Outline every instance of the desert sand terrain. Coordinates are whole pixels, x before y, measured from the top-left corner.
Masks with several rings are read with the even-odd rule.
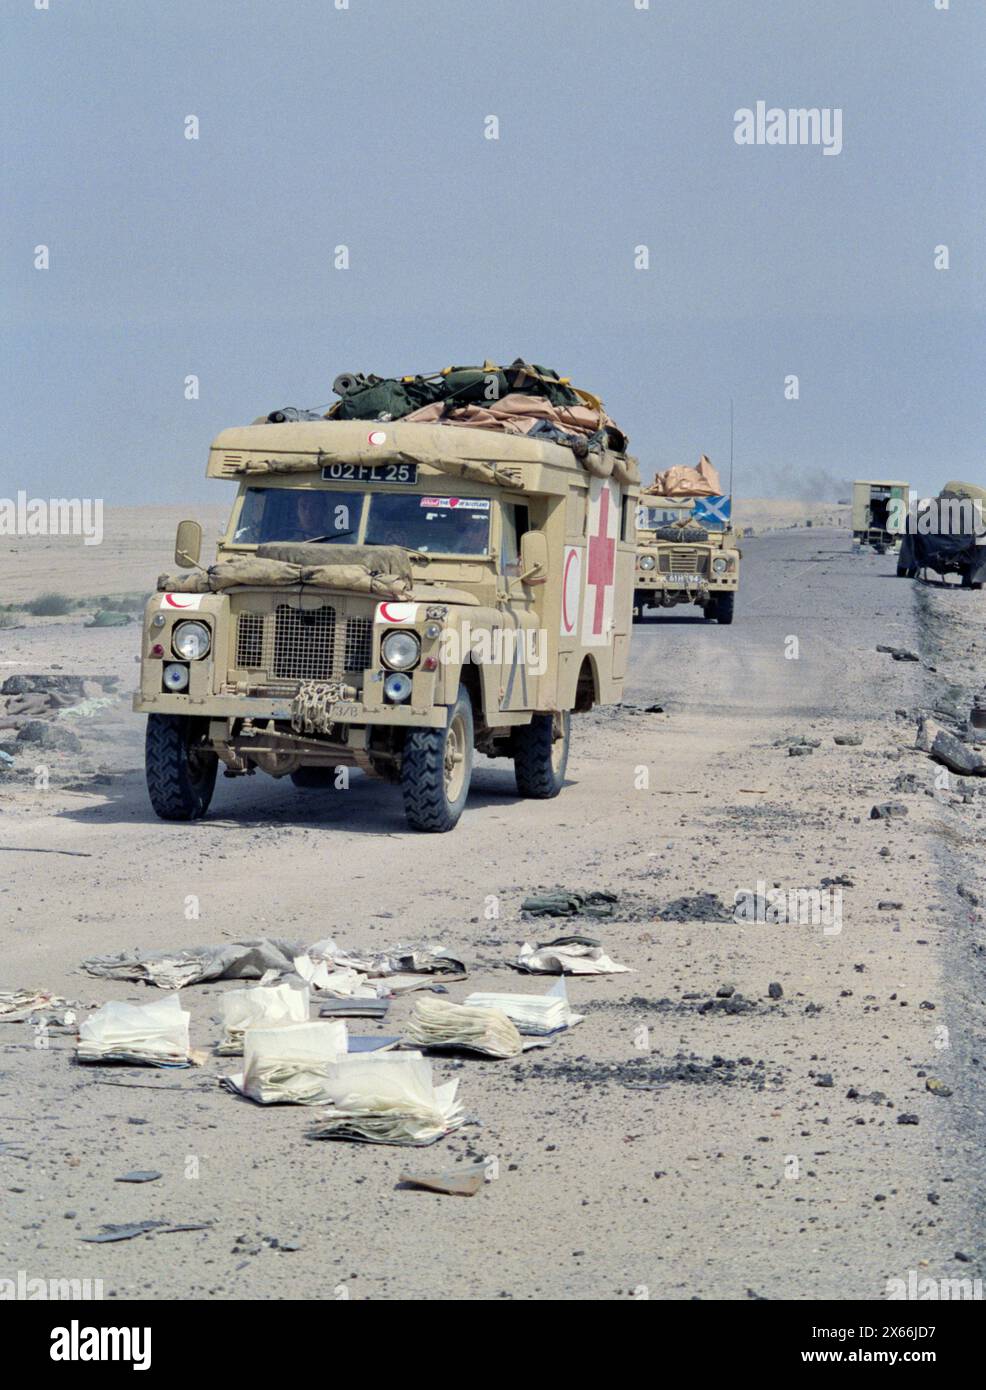
[[[213,1056],[222,983],[186,988],[193,1044],[211,1051],[203,1067],[180,1071],[77,1065],[72,1030],[53,1025],[45,1048],[29,1024],[0,1024],[0,1271],[103,1279],[107,1295],[144,1298],[885,1299],[890,1278],[983,1276],[982,858],[986,777],[960,783],[913,746],[920,714],[958,728],[984,673],[986,595],[895,579],[892,556],[851,555],[846,531],[797,528],[747,540],[735,625],[721,628],[683,607],[636,625],[625,705],[576,720],[567,787],[553,802],[520,802],[507,764],[483,763],[466,814],[451,836],[419,836],[406,830],[397,788],[354,774],[349,791],[306,792],[260,777],[220,782],[209,818],[194,825],[162,824],[151,814],[142,779],[142,720],[128,711],[136,670],[137,627],[87,629],[83,612],[0,630],[0,672],[117,676],[116,694],[57,722],[78,738],[74,748],[27,746],[0,732],[15,764],[0,778],[0,905],[4,987],[38,986],[89,1006],[115,998],[147,1003],[157,990],[89,977],[79,963],[95,953],[272,936],[372,949],[423,937],[440,940],[468,963],[469,980],[447,987],[456,1001],[475,989],[542,993],[551,980],[510,969],[520,945],[577,930],[596,935],[634,973],[568,980],[569,999],[586,1021],[517,1061],[435,1057],[436,1075],[456,1079],[471,1123],[428,1151],[308,1141],[305,1108],[260,1108],[220,1087],[231,1061]],[[146,591],[168,562],[175,511],[114,516],[103,548],[0,553],[2,601],[50,588],[88,595]],[[841,891],[841,926],[732,921],[734,896],[757,885]],[[525,919],[519,905],[531,890],[559,886],[619,894],[612,921]],[[402,1188],[400,1171],[495,1156],[499,1175],[471,1199]],[[154,1219],[207,1227],[101,1245],[82,1242],[104,1224]],[[413,995],[360,1031],[402,1032]],[[139,1186],[115,1181],[130,1169],[159,1171],[160,1179]],[[871,808],[892,801],[905,811],[871,820]],[[896,660],[878,645],[909,649],[915,660]]]

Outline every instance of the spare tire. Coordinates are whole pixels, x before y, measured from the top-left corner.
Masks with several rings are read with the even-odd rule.
[[[683,544],[703,542],[709,540],[709,532],[701,527],[697,526],[690,526],[683,528],[663,526],[654,533],[658,539]]]

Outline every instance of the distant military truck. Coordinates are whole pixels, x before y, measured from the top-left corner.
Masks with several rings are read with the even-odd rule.
[[[852,512],[852,535],[855,548],[868,546],[881,554],[899,549],[906,527],[906,521],[909,504],[909,484],[905,482],[885,481],[855,481],[853,485]]]
[[[919,501],[915,513],[909,517],[907,531],[903,538],[897,564],[897,577],[916,578],[922,570],[932,570],[943,578],[951,574],[959,575],[962,588],[982,589],[986,580],[986,487],[960,481],[949,481],[936,498]]]
[[[200,567],[201,529],[194,521],[179,525],[175,560],[192,572],[162,577],[144,618],[140,686],[133,708],[147,714],[146,778],[153,809],[165,820],[191,820],[207,813],[219,765],[232,777],[261,771],[306,787],[332,786],[335,769],[352,766],[401,784],[407,820],[418,831],[447,831],[455,825],[467,800],[475,752],[512,759],[518,792],[524,797],[553,798],[564,784],[572,713],[620,700],[628,660],[636,546],[634,524],[639,475],[635,459],[608,446],[576,449],[547,437],[402,421],[283,418],[224,431],[211,446],[207,476],[240,482],[215,565]]]
[[[659,496],[649,492],[641,494],[637,508],[637,552],[634,585],[634,607],[638,616],[643,617],[647,608],[667,608],[683,604],[698,605],[705,619],[727,625],[732,623],[739,580],[741,553],[729,520],[728,497]]]

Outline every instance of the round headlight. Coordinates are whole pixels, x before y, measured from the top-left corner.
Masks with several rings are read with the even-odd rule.
[[[186,621],[176,625],[172,634],[172,647],[175,654],[187,660],[199,660],[206,656],[210,650],[211,640],[209,629],[200,622]]]
[[[390,667],[397,670],[408,670],[416,664],[420,656],[420,643],[416,634],[408,631],[392,631],[384,637],[381,647],[382,660]]]
[[[649,571],[655,569],[656,560],[653,555],[642,555],[639,560],[639,566],[641,570]]]
[[[725,558],[719,557],[713,560],[713,570],[717,573],[724,573],[728,568],[728,562]]]

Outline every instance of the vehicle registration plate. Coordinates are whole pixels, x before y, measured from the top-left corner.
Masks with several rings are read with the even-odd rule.
[[[417,463],[395,462],[375,464],[362,464],[342,462],[337,462],[323,466],[321,475],[323,480],[331,481],[378,482],[412,485],[417,482]]]
[[[673,572],[668,575],[670,583],[686,586],[695,586],[702,582],[700,574],[690,574]]]

